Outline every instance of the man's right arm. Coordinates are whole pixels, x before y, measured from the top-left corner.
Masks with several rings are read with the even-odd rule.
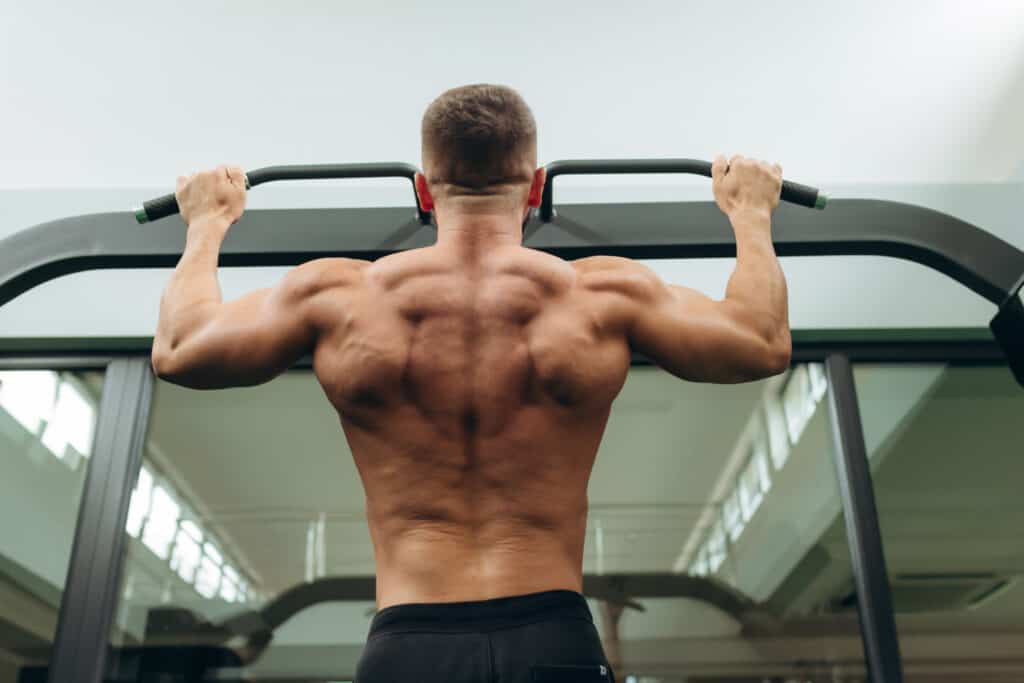
[[[791,351],[786,284],[771,241],[771,212],[777,204],[781,180],[781,169],[735,156],[728,165],[721,157],[713,166],[715,196],[721,208],[728,216],[736,233],[737,261],[723,300],[714,300],[692,289],[666,284],[648,267],[628,259],[597,257],[581,268],[585,288],[608,296],[601,297],[622,323],[632,349],[679,377],[693,381],[733,383],[755,380],[783,372],[789,366]]]

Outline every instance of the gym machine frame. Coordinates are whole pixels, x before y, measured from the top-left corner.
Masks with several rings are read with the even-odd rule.
[[[109,626],[119,584],[127,503],[140,465],[152,383],[146,358],[115,359],[108,368],[93,456],[80,510],[48,680],[100,681],[112,673],[105,666]],[[774,214],[773,234],[778,256],[873,255],[907,259],[941,272],[994,303],[999,308],[990,326],[1019,383],[1024,384],[1024,253],[980,228],[940,212],[904,203],[859,199],[829,200],[826,215],[783,204]],[[568,259],[604,254],[644,259],[734,257],[735,241],[726,219],[713,202],[617,203],[554,206],[554,177],[577,173],[704,173],[704,163],[691,160],[630,160],[552,162],[541,208],[524,225],[524,245]],[[895,683],[903,679],[878,520],[849,359],[838,353],[827,357],[836,463],[855,579],[866,663],[872,680]],[[414,213],[405,208],[249,210],[229,235],[221,251],[221,267],[292,266],[314,258],[336,256],[369,259],[434,243],[430,215],[417,206]],[[136,225],[139,215],[126,212],[77,216],[41,224],[0,240],[0,306],[46,281],[85,270],[173,267],[185,246],[181,223]],[[621,600],[679,593],[698,597],[709,590],[699,579],[643,577],[588,577],[584,589],[597,595],[632,584],[637,587],[618,596]],[[330,167],[334,177],[411,177],[416,169],[406,164],[355,164]],[[309,177],[286,172],[299,167],[270,167],[260,181]],[[824,200],[808,194],[813,189],[793,184],[806,206],[824,207]],[[735,601],[734,614],[755,608]],[[716,602],[730,602],[726,592],[718,591]]]

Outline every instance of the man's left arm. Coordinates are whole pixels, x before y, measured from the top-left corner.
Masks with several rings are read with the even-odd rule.
[[[232,302],[223,302],[216,273],[220,248],[230,226],[241,216],[245,201],[244,173],[238,168],[221,167],[186,178],[179,178],[177,193],[182,216],[188,226],[186,248],[161,299],[160,317],[152,351],[152,365],[157,375],[171,382],[192,388],[205,389],[256,385],[270,380],[314,348],[317,332],[310,310],[311,299],[324,289],[328,279],[323,262],[314,261],[292,269],[276,287],[258,290]]]

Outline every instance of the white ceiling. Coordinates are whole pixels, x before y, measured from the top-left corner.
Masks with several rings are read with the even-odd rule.
[[[572,157],[675,156],[709,157],[720,150],[780,160],[793,177],[816,183],[1005,181],[1024,172],[1024,5],[1014,0],[950,0],[895,3],[818,1],[705,3],[651,0],[628,3],[528,1],[504,5],[463,0],[429,4],[392,0],[370,3],[183,0],[172,5],[118,0],[90,4],[42,0],[30,3],[3,3],[0,36],[2,83],[0,187],[165,187],[178,172],[226,160],[252,166],[273,163],[418,159],[418,120],[427,102],[448,86],[485,80],[517,86],[539,117],[541,161]]]

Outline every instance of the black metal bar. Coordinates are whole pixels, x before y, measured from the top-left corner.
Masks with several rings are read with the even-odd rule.
[[[854,362],[929,362],[934,361],[951,362],[1005,363],[1004,356],[987,328],[873,328],[797,329],[792,331],[795,361],[821,360],[833,353],[844,353]],[[108,363],[117,358],[145,356],[151,352],[152,336],[100,337],[67,336],[63,337],[0,337],[0,369],[18,369],[32,365],[40,368],[57,367],[46,364],[58,364],[61,369],[86,369],[105,368]],[[312,360],[308,356],[296,364],[309,366]]]
[[[1006,365],[1007,361],[999,346],[993,341],[982,341],[978,341],[869,343],[865,342],[849,341],[794,343],[792,357],[794,363],[822,361],[832,354],[841,353],[854,362],[879,363],[937,363],[979,365]]]
[[[834,446],[833,450],[856,589],[861,631],[866,661],[871,680],[875,683],[902,683],[902,666],[891,595],[869,463],[851,364],[845,356],[837,354],[829,357],[825,363]]]
[[[1024,252],[981,229],[946,214],[921,207],[894,202],[850,199],[831,202],[826,221],[819,214],[781,205],[775,213],[772,231],[779,256],[872,255],[908,259],[943,273],[1005,309],[991,326],[1021,384],[1024,385],[1024,310],[1015,299],[1024,273]],[[735,256],[735,239],[727,221],[713,202],[682,203],[590,204],[566,206],[550,224],[533,217],[525,227],[524,245],[568,259],[604,254],[647,259],[725,257]],[[398,208],[368,209],[259,210],[248,212],[228,236],[219,261],[224,266],[289,266],[327,255],[372,259],[398,251],[434,244],[436,233]],[[184,231],[137,227],[129,214],[94,214],[45,223],[0,240],[0,306],[33,287],[63,275],[91,269],[172,267],[184,247]]]
[[[415,189],[415,176],[419,169],[409,164],[395,162],[386,163],[328,164],[304,165],[284,165],[259,168],[246,172],[246,186],[251,188],[263,183],[290,180],[380,178],[384,177],[407,178],[413,185],[414,194],[413,198],[420,222],[426,225],[431,223],[431,213],[421,209]],[[180,213],[174,192],[145,202],[134,212],[137,222],[143,223],[151,222]]]
[[[1001,305],[996,315],[990,323],[990,329],[1009,360],[1010,367],[1020,385],[1024,386],[1024,277],[1014,291]]]
[[[547,181],[544,187],[540,209],[541,221],[550,222],[555,214],[553,203],[554,179],[561,175],[661,174],[690,174],[712,178],[712,162],[694,159],[677,158],[673,159],[565,160],[552,162],[546,166]],[[783,180],[780,196],[781,200],[809,208],[824,209],[829,199],[816,188],[791,181]]]
[[[140,465],[147,426],[153,382],[147,358],[115,360],[108,366],[98,416],[94,450],[83,492],[48,679],[52,683],[98,683],[102,681],[112,616],[116,605],[122,565],[126,521],[131,491]]]
[[[46,351],[42,350],[38,353],[27,353],[10,355],[4,354],[0,356],[0,370],[61,370],[76,371],[103,370],[115,358],[110,354],[86,355],[82,354],[52,355]]]
[[[775,213],[773,233],[779,256],[872,255],[896,257],[917,262],[953,278],[994,303],[1003,304],[1024,272],[1024,252],[983,230],[948,215],[917,206],[884,201],[847,199],[833,201],[827,213],[810,212],[783,205]],[[735,239],[727,221],[713,202],[566,205],[552,223],[544,224],[535,218],[527,227],[524,244],[568,259],[604,253],[635,258],[694,258],[735,256]],[[326,255],[372,259],[398,251],[434,244],[436,232],[412,219],[402,208],[358,209],[251,210],[230,231],[221,253],[222,266],[289,266]],[[38,225],[0,240],[0,306],[38,284],[71,273],[94,269],[172,267],[184,248],[184,230],[167,230],[165,226],[138,226],[128,212],[72,217]]]

